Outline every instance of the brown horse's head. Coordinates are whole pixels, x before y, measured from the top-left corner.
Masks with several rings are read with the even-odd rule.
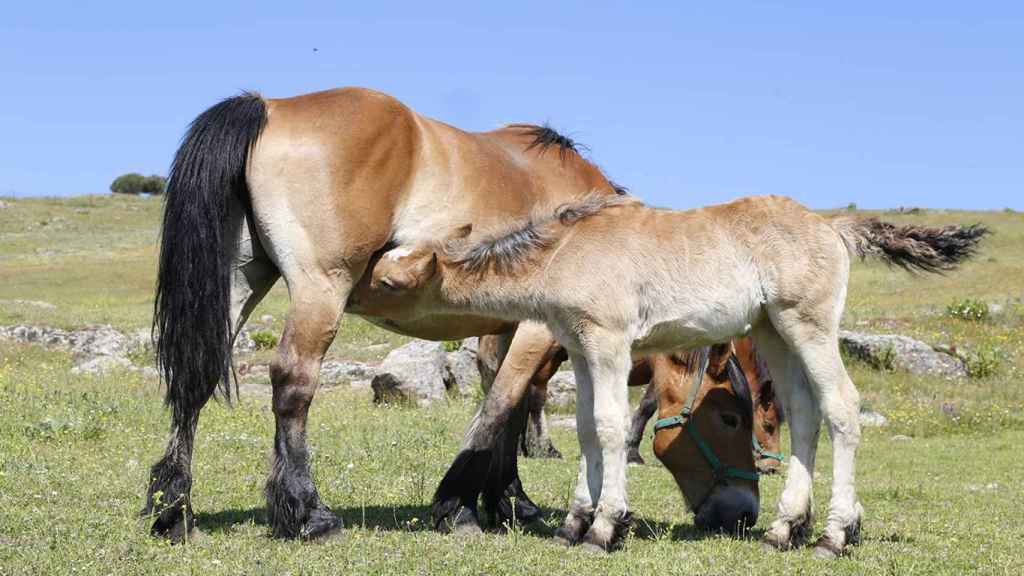
[[[753,431],[751,400],[746,390],[734,390],[729,375],[728,360],[734,351],[731,344],[713,346],[708,354],[708,366],[692,406],[687,424],[659,428],[655,431],[654,453],[673,475],[687,503],[694,512],[696,525],[709,529],[733,530],[755,525],[759,510],[759,492],[757,479],[746,477],[754,472],[754,459],[750,448]],[[687,403],[700,363],[700,352],[652,356],[654,376],[659,398],[659,420],[680,415]],[[712,454],[711,458],[701,449],[701,444]],[[714,469],[712,460],[717,460],[719,470]],[[740,475],[726,470],[741,471]]]
[[[757,441],[754,456],[757,469],[760,473],[771,474],[778,472],[781,467],[782,459],[780,436],[780,427],[783,420],[782,408],[775,395],[772,378],[763,359],[757,353],[750,337],[734,340],[735,354],[749,383],[753,405],[753,427],[754,437]]]

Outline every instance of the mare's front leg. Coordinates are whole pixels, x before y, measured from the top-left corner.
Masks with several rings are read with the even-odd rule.
[[[351,283],[338,277],[310,274],[288,279],[292,302],[277,357],[271,364],[270,372],[273,389],[272,405],[276,423],[272,469],[265,488],[272,534],[279,537],[311,539],[325,535],[341,528],[341,520],[322,503],[311,475],[306,433],[308,411],[318,385],[320,369],[323,357],[334,338]]]
[[[517,443],[525,422],[524,397],[528,386],[535,373],[546,361],[555,340],[543,325],[525,322],[518,326],[492,385],[466,433],[461,450],[441,481],[434,495],[432,506],[432,516],[435,530],[473,533],[480,531],[477,501],[486,488],[485,503],[491,511],[500,510],[499,501],[510,493],[516,496],[517,517],[529,521],[525,517],[540,513],[522,490],[517,478],[516,457]]]

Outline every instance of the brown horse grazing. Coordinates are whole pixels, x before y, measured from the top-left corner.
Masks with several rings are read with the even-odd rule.
[[[775,397],[772,380],[764,361],[757,355],[751,338],[744,337],[732,340],[735,354],[744,377],[749,384],[753,406],[753,426],[752,447],[757,471],[762,474],[772,474],[778,471],[784,459],[780,446],[780,426],[783,420],[782,406]],[[629,381],[630,385],[636,385],[634,374],[646,372],[650,381],[631,421],[630,432],[627,442],[627,461],[631,464],[645,464],[638,450],[647,424],[657,409],[656,376],[651,378],[650,362],[644,357],[639,370],[636,361]]]
[[[775,472],[782,460],[779,448],[779,417],[767,370],[757,356],[750,338],[744,337],[723,345],[717,345],[705,351],[707,365],[701,373],[700,352],[648,356],[635,360],[628,379],[628,386],[646,386],[644,397],[634,414],[627,444],[629,463],[644,464],[638,450],[647,423],[661,405],[661,413],[678,414],[681,408],[677,398],[686,398],[694,376],[703,375],[692,412],[702,414],[694,417],[695,422],[708,418],[721,420],[729,430],[703,435],[705,445],[711,454],[728,454],[721,462],[732,462],[740,469],[750,469],[745,460],[733,454],[737,451],[750,451],[758,473]],[[693,435],[681,435],[673,440],[673,448],[659,456],[676,479],[687,501],[696,513],[698,526],[710,529],[731,528],[757,519],[758,500],[740,495],[727,506],[703,509],[700,505],[719,479],[715,476]],[[528,455],[531,450],[557,451],[547,435],[543,409],[548,381],[567,357],[563,348],[531,380],[529,428],[538,430],[523,436],[523,452]],[[487,368],[496,364],[498,350],[495,337],[485,336],[480,339],[478,362]],[[742,401],[741,411],[737,412],[735,403],[709,403],[703,406],[701,401],[722,392],[711,393],[712,388],[724,390]],[[482,370],[482,385],[487,386],[489,369]],[[733,369],[729,369],[730,356],[736,359]],[[712,424],[701,422],[700,427],[713,428]],[[683,454],[698,455],[690,459],[682,458]],[[738,426],[745,435],[733,433]]]
[[[363,89],[339,89],[281,100],[245,94],[218,103],[195,119],[175,156],[167,186],[154,319],[157,355],[172,416],[171,435],[164,455],[151,469],[145,510],[154,517],[152,533],[179,540],[193,527],[191,459],[199,412],[217,389],[230,398],[231,343],[253,309],[281,276],[287,282],[291,304],[271,375],[276,426],[272,467],[266,486],[268,514],[274,536],[314,538],[340,527],[340,520],[321,500],[312,479],[305,430],[307,414],[317,388],[321,362],[344,312],[357,313],[390,330],[423,338],[452,339],[485,334],[504,334],[509,354],[456,459],[435,494],[434,515],[438,525],[477,526],[477,499],[483,491],[485,507],[498,511],[507,494],[515,494],[520,518],[539,513],[517,483],[514,446],[524,420],[515,416],[529,380],[556,342],[542,325],[463,315],[437,314],[420,306],[416,298],[390,294],[375,298],[349,298],[370,262],[387,246],[438,241],[464,221],[496,226],[590,193],[613,196],[623,192],[577,152],[571,140],[544,126],[514,125],[489,132],[469,133],[420,115],[385,94]]]
[[[756,353],[751,338],[745,337],[733,341],[734,352],[750,389],[754,412],[754,432],[751,443],[757,468],[761,474],[776,473],[784,458],[780,451],[780,425],[782,418],[781,406],[776,402],[770,376],[764,362]],[[545,412],[548,382],[568,356],[563,347],[558,350],[531,378],[527,401],[528,422],[525,434],[521,436],[519,450],[522,455],[533,458],[560,458],[561,454],[550,439]],[[644,357],[634,361],[628,380],[628,386],[646,386],[645,392],[633,414],[627,445],[627,459],[630,464],[644,464],[639,449],[647,424],[656,411],[658,401],[651,359]],[[481,374],[481,384],[486,393],[497,371],[499,352],[499,337],[488,335],[480,338],[477,359]]]
[[[823,416],[833,443],[833,487],[825,531],[815,543],[816,555],[835,557],[858,540],[863,514],[854,486],[855,452],[860,440],[859,397],[839,355],[838,332],[852,256],[873,256],[906,269],[934,272],[952,269],[973,254],[987,230],[982,226],[900,227],[873,219],[826,218],[783,196],[753,197],[690,211],[657,210],[625,197],[593,196],[566,204],[551,213],[497,232],[483,240],[464,237],[413,247],[373,272],[371,287],[385,285],[393,292],[413,291],[438,311],[544,321],[569,352],[577,380],[577,429],[582,454],[574,501],[556,537],[606,551],[619,545],[630,516],[626,493],[627,380],[634,355],[723,342],[750,333],[774,376],[790,422],[792,454],[776,518],[763,540],[781,550],[803,544],[812,529],[811,489],[818,436]],[[692,391],[678,414],[657,421],[656,455],[664,450],[667,437],[686,429],[698,445],[704,433],[692,420]],[[699,506],[729,511],[737,498],[751,498],[750,489],[734,479],[717,483]],[[414,282],[397,282],[388,275],[391,270]],[[416,269],[414,278],[403,273]]]

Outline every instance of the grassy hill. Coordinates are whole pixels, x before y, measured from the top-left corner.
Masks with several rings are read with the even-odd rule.
[[[1024,214],[1012,212],[923,211],[915,214],[863,213],[905,224],[983,223],[995,231],[974,261],[946,276],[914,276],[873,263],[857,263],[853,268],[844,328],[906,334],[933,344],[953,345],[972,361],[980,377],[955,382],[883,371],[852,362],[849,369],[867,405],[889,418],[886,427],[866,429],[859,457],[858,486],[867,514],[863,542],[849,557],[827,565],[813,560],[807,549],[785,554],[764,553],[755,540],[696,533],[669,474],[655,465],[630,470],[630,502],[640,519],[625,551],[602,559],[554,547],[547,539],[563,512],[576,472],[570,461],[527,461],[522,468],[527,490],[549,511],[548,526],[463,542],[424,529],[431,492],[455,453],[474,406],[461,400],[423,410],[373,407],[366,392],[337,388],[321,393],[313,407],[310,428],[315,473],[325,501],[342,514],[348,528],[340,539],[317,545],[268,540],[261,491],[273,429],[266,395],[249,394],[234,409],[212,404],[203,414],[197,446],[194,497],[204,538],[187,546],[171,547],[149,538],[138,518],[148,465],[161,453],[168,422],[156,383],[130,371],[98,376],[72,375],[68,354],[0,341],[0,574],[45,573],[275,574],[392,573],[540,574],[563,573],[803,573],[878,574],[887,573],[1022,573],[1024,564],[1019,553],[1024,496],[1019,447],[1024,444]],[[149,327],[161,205],[157,199],[98,196],[60,199],[10,199],[0,211],[0,325],[24,323],[67,327],[103,322],[125,330]],[[404,339],[348,317],[330,354],[337,357],[377,358]],[[815,485],[816,510],[825,511],[830,480],[829,444],[824,434]],[[281,282],[254,314],[274,316],[270,326],[280,330],[288,302]],[[949,305],[969,300],[993,307],[989,319],[969,322],[946,312]],[[762,517],[753,536],[773,518],[781,477],[762,480]],[[555,440],[571,461],[577,454],[574,433],[558,430]]]

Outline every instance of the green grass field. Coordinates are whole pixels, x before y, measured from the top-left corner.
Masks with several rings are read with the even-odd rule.
[[[639,520],[623,551],[604,557],[556,547],[548,540],[565,509],[574,479],[577,449],[573,432],[556,428],[554,439],[569,461],[525,461],[521,468],[528,493],[547,510],[546,524],[467,540],[436,534],[426,528],[432,491],[455,453],[474,406],[460,400],[426,409],[373,406],[368,392],[339,387],[322,391],[312,409],[309,429],[316,478],[324,501],[343,516],[347,528],[339,538],[311,545],[268,538],[262,493],[274,425],[266,393],[251,390],[233,409],[214,403],[203,413],[196,447],[194,501],[203,537],[176,547],[149,537],[139,516],[148,467],[162,453],[168,422],[157,384],[129,371],[97,376],[71,375],[72,360],[66,353],[0,341],[0,574],[626,574],[1023,574],[1024,465],[1020,448],[1024,443],[1024,214],[1009,212],[984,213],[927,211],[919,214],[881,214],[893,221],[936,224],[983,222],[995,231],[975,261],[945,277],[916,277],[875,264],[854,265],[844,328],[907,334],[934,344],[954,345],[990,374],[969,380],[945,381],[849,364],[866,405],[890,419],[884,428],[865,428],[858,463],[858,490],[866,512],[862,544],[834,563],[815,560],[809,549],[785,553],[764,552],[756,539],[771,519],[783,479],[777,476],[762,480],[762,516],[746,538],[697,533],[670,476],[656,464],[630,470],[630,502]],[[6,200],[9,208],[0,209],[0,325],[23,323],[70,327],[103,322],[125,330],[149,326],[160,205],[157,199],[105,197]],[[405,340],[355,319],[346,319],[331,356],[374,360]],[[948,304],[970,298],[1002,308],[984,322],[965,321],[945,314]],[[831,477],[828,439],[823,434],[815,483],[816,510],[825,511]],[[288,299],[278,285],[254,315],[273,314],[273,327],[281,328]]]

